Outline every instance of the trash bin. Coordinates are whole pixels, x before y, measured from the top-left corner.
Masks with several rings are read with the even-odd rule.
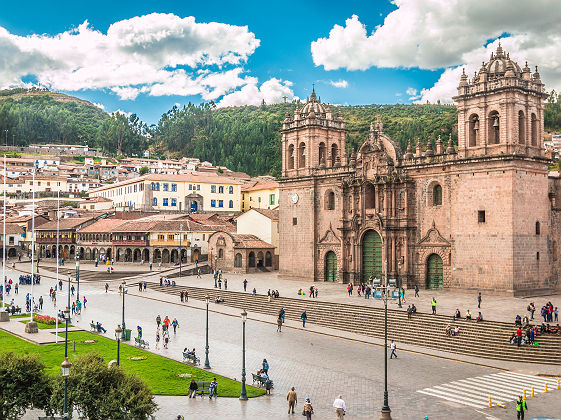
[[[125,337],[125,341],[130,341],[131,337],[131,329],[125,329],[124,332]]]

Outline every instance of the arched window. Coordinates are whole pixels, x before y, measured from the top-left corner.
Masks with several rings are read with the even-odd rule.
[[[229,189],[229,194],[233,194],[234,192],[233,186],[230,186]]]
[[[326,146],[324,142],[321,142],[319,145],[319,154],[318,163],[321,164],[326,164]]]
[[[229,200],[229,208],[233,208],[233,200]]]
[[[338,152],[338,148],[337,144],[333,143],[331,147],[331,153],[332,163],[331,161],[332,166],[335,166],[337,160]]]
[[[224,249],[220,248],[218,254],[218,258],[221,259],[223,258],[223,250]]]
[[[267,267],[271,267],[272,265],[272,253],[269,251],[267,251],[265,255],[265,266]]]
[[[436,184],[433,188],[433,204],[434,206],[441,205],[442,203],[442,188],[440,184]]]
[[[288,149],[288,169],[294,169],[294,157],[295,159],[294,152],[294,146],[295,145],[291,144]]]
[[[536,116],[533,112],[531,115],[531,145],[533,146],[537,146],[537,128],[538,130],[537,124],[537,120]]]
[[[479,121],[479,117],[475,114],[470,117],[469,122],[469,147],[472,147],[477,145],[478,141]]]
[[[325,197],[325,207],[324,205],[325,210],[334,210],[335,208],[335,195],[333,191],[330,190],[326,192]]]
[[[538,221],[536,221],[535,226],[535,233],[536,235],[540,235],[540,222]]]
[[[299,151],[298,167],[300,168],[304,168],[306,165],[306,146],[304,142],[302,142],[301,144],[300,142],[298,153]]]
[[[249,267],[255,267],[255,254],[253,251],[249,253],[248,259]]]
[[[488,144],[500,144],[500,119],[499,115],[497,111],[493,111],[489,114],[488,123]]]
[[[242,267],[242,255],[239,253],[238,252],[235,256],[234,263],[234,267],[238,267],[236,268]]]
[[[519,144],[525,144],[526,140],[525,131],[525,122],[524,113],[523,111],[519,111],[518,120],[518,136]]]
[[[367,209],[371,209],[375,208],[375,186],[370,183],[366,183],[365,186],[365,208]]]

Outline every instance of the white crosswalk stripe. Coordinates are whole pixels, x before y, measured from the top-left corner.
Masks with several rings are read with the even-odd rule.
[[[483,408],[488,407],[488,399],[491,395],[493,405],[498,403],[503,404],[515,400],[522,394],[525,388],[529,398],[533,386],[535,393],[543,393],[546,382],[548,385],[548,392],[556,392],[557,378],[547,378],[511,372],[501,372],[492,374],[458,380],[416,391],[418,392],[427,395],[454,402],[475,408]]]

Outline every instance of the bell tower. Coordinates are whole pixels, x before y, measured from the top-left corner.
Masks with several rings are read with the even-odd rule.
[[[543,142],[544,124],[544,101],[547,96],[537,68],[533,75],[527,63],[523,69],[504,52],[499,42],[496,52],[491,54],[490,60],[484,63],[470,81],[464,70],[458,88],[458,95],[452,99],[457,103],[458,123],[458,156],[462,158],[476,156],[507,154],[519,154],[531,156],[543,156],[544,152]]]
[[[321,103],[321,99],[316,96],[315,89],[300,110],[297,106],[292,116],[286,111],[281,132],[282,138],[282,177],[298,177],[311,175],[314,168],[320,168],[344,166],[348,163],[345,151],[345,138],[346,130],[340,109],[335,117],[332,113],[331,107]]]

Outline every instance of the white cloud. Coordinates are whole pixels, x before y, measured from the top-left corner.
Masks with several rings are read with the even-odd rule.
[[[422,90],[420,101],[441,99],[449,102],[460,79],[453,79],[459,71],[457,66],[466,66],[470,69],[478,69],[483,60],[488,60],[491,50],[496,49],[496,42],[486,46],[488,40],[495,39],[505,33],[510,35],[502,41],[503,46],[522,66],[526,59],[532,64],[539,64],[542,77],[548,88],[561,88],[561,74],[557,70],[561,63],[561,13],[558,0],[534,0],[531,5],[521,0],[495,0],[492,4],[485,0],[393,0],[397,9],[387,15],[383,23],[369,33],[356,14],[346,20],[345,25],[334,25],[327,37],[311,42],[311,51],[315,65],[331,70],[342,68],[349,70],[365,70],[373,66],[381,68],[417,68],[433,70],[445,69],[437,83],[431,88]]]
[[[406,90],[406,94],[410,96],[414,96],[417,95],[417,89],[410,87]]]
[[[98,103],[93,103],[94,106],[102,110],[106,109],[104,108],[106,107],[102,104]]]
[[[261,43],[247,27],[217,23],[197,23],[194,17],[182,18],[172,14],[153,13],[116,22],[109,26],[106,34],[96,30],[86,21],[76,28],[54,35],[40,35],[18,36],[0,27],[0,88],[25,85],[21,79],[32,74],[37,80],[37,84],[56,90],[75,91],[86,89],[108,89],[124,100],[133,100],[140,94],[144,93],[155,96],[166,95],[200,95],[206,100],[215,99],[244,85],[258,83],[253,77],[242,76],[244,64]]]
[[[251,83],[247,84],[237,91],[224,96],[218,104],[219,107],[237,106],[246,105],[260,105],[263,100],[268,104],[283,102],[285,96],[287,101],[291,101],[296,98],[291,88],[293,82],[280,80],[275,78],[271,78],[263,83],[258,88],[256,79]]]
[[[338,88],[346,88],[348,87],[348,83],[346,80],[340,79],[342,80],[334,81],[330,81],[330,84],[335,87]]]

